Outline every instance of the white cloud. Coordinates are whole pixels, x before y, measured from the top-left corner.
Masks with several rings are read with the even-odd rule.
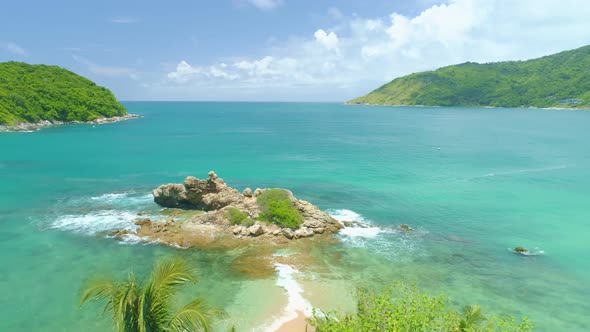
[[[483,62],[528,59],[590,44],[590,1],[566,0],[557,1],[551,0],[451,0],[444,4],[436,4],[413,16],[394,13],[385,18],[367,18],[341,15],[338,27],[321,27],[306,37],[276,43],[260,58],[249,58],[236,54],[239,60],[221,63],[186,67],[184,61],[178,64],[176,70],[168,74],[168,78],[187,87],[207,81],[210,93],[225,96],[225,89],[247,90],[251,99],[268,99],[270,95],[292,100],[303,99],[345,100],[367,92],[398,76],[467,61]],[[180,96],[186,98],[196,98],[188,87]],[[213,75],[213,68],[221,70],[224,74]]]
[[[277,7],[283,3],[283,0],[248,0],[249,3],[254,6],[262,10],[271,10]]]
[[[111,66],[106,66],[97,64],[89,60],[79,56],[73,54],[72,58],[77,62],[86,66],[87,70],[92,73],[97,75],[111,77],[128,77],[137,81],[139,78],[138,74],[132,69],[127,67]]]
[[[139,19],[132,17],[113,17],[115,18],[111,18],[110,20],[112,23],[123,24],[131,24],[139,22]]]
[[[5,49],[11,53],[17,55],[23,56],[27,54],[26,50],[20,46],[13,42],[9,42],[5,44]]]
[[[193,80],[209,80],[213,79],[234,80],[239,78],[238,75],[229,73],[224,70],[227,66],[224,62],[218,66],[202,67],[194,67],[184,60],[182,60],[176,67],[175,71],[168,73],[167,77],[172,81],[181,84]]]
[[[327,49],[330,50],[336,50],[338,47],[338,37],[335,32],[326,33],[323,29],[319,29],[314,33],[314,37],[316,41]]]

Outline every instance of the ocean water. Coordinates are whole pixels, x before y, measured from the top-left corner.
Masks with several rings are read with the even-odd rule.
[[[266,330],[293,315],[294,310],[308,310],[312,307],[349,309],[355,286],[379,287],[395,280],[406,280],[433,294],[446,293],[456,306],[479,303],[491,314],[527,315],[540,331],[590,331],[590,147],[590,112],[523,109],[353,107],[327,103],[206,103],[126,102],[129,111],[144,117],[126,122],[96,126],[83,125],[49,128],[33,133],[0,133],[0,331],[104,331],[110,328],[108,317],[100,317],[98,304],[79,308],[79,292],[88,278],[109,273],[122,278],[131,270],[143,277],[160,257],[182,255],[199,269],[200,282],[182,293],[187,300],[197,294],[212,304],[225,309],[240,330]],[[105,236],[114,228],[131,228],[138,212],[156,215],[162,211],[151,201],[150,190],[162,183],[181,182],[186,175],[204,177],[212,169],[237,189],[278,186],[291,189],[298,197],[311,201],[341,220],[360,220],[371,227],[345,230],[337,243],[308,247],[306,254],[312,261],[306,269],[277,264],[274,277],[258,277],[244,269],[243,258],[256,256],[255,248],[249,251],[182,250],[134,241],[118,242]],[[507,250],[519,245],[545,253],[538,256],[518,256]],[[399,224],[408,224],[415,230],[405,233],[395,229]]]

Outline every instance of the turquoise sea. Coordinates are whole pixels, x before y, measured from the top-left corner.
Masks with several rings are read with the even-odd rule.
[[[285,284],[294,283],[303,287],[302,297],[313,306],[348,309],[355,286],[381,286],[393,280],[407,280],[434,294],[445,292],[456,306],[478,302],[491,314],[528,315],[539,331],[590,331],[590,129],[590,112],[525,109],[363,107],[324,103],[210,103],[126,102],[128,110],[144,118],[100,126],[82,125],[49,128],[33,133],[0,133],[0,331],[109,331],[109,317],[98,319],[99,306],[78,307],[79,291],[89,277],[109,272],[123,278],[131,269],[144,276],[159,257],[182,255],[199,267],[200,284],[182,294],[184,298],[197,293],[228,312],[240,330],[265,329],[293,293]],[[311,249],[321,267],[261,280],[232,267],[241,253],[168,248],[156,244],[122,243],[105,236],[113,228],[128,227],[139,212],[158,213],[159,209],[151,200],[150,191],[161,183],[180,182],[188,175],[204,177],[213,169],[230,185],[242,190],[246,187],[284,187],[340,218],[364,221],[372,226],[362,230],[347,230],[338,243]],[[543,256],[515,256],[507,249],[517,245],[544,252]],[[408,224],[416,230],[407,234],[394,229],[399,224]]]

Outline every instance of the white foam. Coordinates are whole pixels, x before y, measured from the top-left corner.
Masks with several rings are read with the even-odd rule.
[[[124,192],[122,193],[109,193],[98,196],[91,197],[92,201],[93,200],[110,201],[122,198],[127,196],[131,193]]]
[[[277,330],[286,323],[297,318],[299,313],[303,313],[307,317],[311,317],[313,309],[310,303],[302,296],[303,290],[302,286],[297,282],[294,276],[299,272],[288,265],[275,263],[275,268],[278,274],[277,286],[284,288],[287,292],[288,302],[281,316],[270,324],[264,327],[262,331],[273,332]]]
[[[51,228],[70,231],[87,235],[91,235],[116,229],[122,229],[135,230],[137,226],[133,223],[137,218],[136,212],[111,210],[101,210],[85,214],[73,214],[61,216],[51,223]]]
[[[353,211],[344,209],[338,210],[328,210],[327,213],[340,222],[348,221],[353,223],[352,225],[343,227],[339,232],[337,236],[341,241],[349,246],[363,248],[379,253],[388,259],[397,261],[409,257],[415,257],[417,249],[415,236],[404,236],[404,233],[395,228],[387,227],[383,228],[372,225],[370,220],[359,214]],[[421,231],[415,230],[412,234],[419,234]]]
[[[383,231],[381,228],[373,226],[361,215],[353,211],[346,209],[331,209],[326,212],[332,217],[341,223],[346,221],[350,222],[354,222],[361,223],[361,225],[354,225],[349,227],[345,227],[340,230],[339,234],[348,237],[360,237],[373,238],[382,233]]]
[[[346,227],[342,229],[341,229],[339,233],[339,234],[350,237],[360,237],[373,238],[382,233],[382,229],[381,229],[377,227]]]
[[[507,176],[520,174],[525,173],[532,173],[545,172],[565,169],[568,168],[568,165],[559,165],[557,166],[546,167],[540,168],[522,169],[518,169],[509,171],[498,172],[485,174],[486,175],[476,176],[469,179],[472,179],[485,178],[489,177],[502,176]]]
[[[341,222],[344,221],[349,221],[366,222],[366,221],[363,216],[353,211],[345,209],[331,209],[326,211],[331,217]]]
[[[143,240],[142,238],[134,234],[125,234],[118,240],[123,244],[134,245],[142,242]]]

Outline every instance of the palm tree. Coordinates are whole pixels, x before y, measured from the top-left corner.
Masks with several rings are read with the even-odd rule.
[[[223,317],[222,311],[210,308],[200,299],[195,299],[174,313],[171,310],[172,297],[178,291],[180,287],[190,282],[195,283],[194,271],[181,259],[164,260],[156,265],[149,278],[145,283],[138,282],[131,272],[125,282],[116,282],[111,279],[91,281],[82,293],[81,305],[89,301],[106,301],[104,312],[111,312],[116,330],[120,332],[156,332],[171,331],[175,332],[198,331],[210,332],[213,319]]]

